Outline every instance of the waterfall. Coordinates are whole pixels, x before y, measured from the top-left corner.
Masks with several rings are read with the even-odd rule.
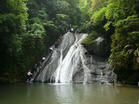
[[[99,63],[103,63],[104,66],[103,67],[107,66],[107,62],[97,62],[96,59],[89,55],[89,56],[86,55],[87,51],[86,50],[82,45],[81,43],[83,39],[84,39],[89,35],[85,34],[74,34],[69,32],[64,35],[62,40],[60,44],[57,49],[53,44],[52,48],[54,49],[50,59],[49,60],[46,64],[45,68],[42,70],[36,78],[35,80],[38,81],[42,82],[61,83],[70,83],[74,82],[81,83],[92,83],[93,81],[97,81],[101,79],[96,77],[99,76],[103,73],[102,72],[99,68]],[[113,74],[109,73],[105,75],[107,76],[110,76]],[[106,68],[106,72],[109,68],[107,67],[103,69],[105,70]],[[107,77],[106,79],[107,81],[109,77]],[[107,71],[110,72],[112,71]],[[104,70],[103,72],[105,72]]]
[[[85,63],[86,59],[85,61],[84,51],[82,47],[80,45],[80,54],[82,65],[84,69],[84,81],[83,82],[84,84],[87,83],[89,77],[90,78],[91,75],[90,72],[89,68],[88,68]]]
[[[74,70],[76,70],[78,65],[82,59],[82,48],[81,41],[88,35],[86,34],[82,34],[82,35],[79,39],[77,35],[75,35],[76,40],[75,41],[73,45],[72,44],[66,56],[63,58],[63,54],[62,50],[60,54],[62,55],[61,56],[60,59],[59,64],[56,70],[52,76],[53,76],[54,79],[55,77],[55,82],[58,83],[58,82],[63,83],[70,83],[72,82],[73,74]],[[86,67],[85,64],[84,66]]]

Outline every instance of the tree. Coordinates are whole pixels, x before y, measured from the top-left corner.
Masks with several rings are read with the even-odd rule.
[[[1,10],[0,11],[0,45],[0,55],[1,59],[0,63],[1,63],[0,69],[1,69],[0,73],[2,77],[6,77],[10,79],[7,80],[11,80],[11,77],[16,76],[18,75],[18,71],[17,67],[19,63],[17,61],[19,58],[21,54],[21,38],[20,36],[23,30],[24,30],[24,26],[27,19],[27,15],[26,0],[1,0],[0,3]],[[14,73],[13,75],[11,74]]]

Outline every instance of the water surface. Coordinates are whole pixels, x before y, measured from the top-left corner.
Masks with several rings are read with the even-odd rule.
[[[0,85],[0,104],[138,104],[139,96],[139,88],[133,87],[126,87],[120,86],[122,87],[110,86],[103,85],[85,84],[44,84],[37,83],[35,84],[22,84],[4,85]]]

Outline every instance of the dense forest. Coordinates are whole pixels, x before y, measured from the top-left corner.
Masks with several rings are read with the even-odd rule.
[[[1,0],[0,3],[0,59],[0,82],[15,82],[24,80],[27,70],[31,69],[41,58],[41,57],[46,56],[48,52],[48,48],[58,39],[60,35],[66,33],[72,26],[74,29],[79,28],[81,33],[89,33],[88,37],[81,43],[85,46],[89,53],[93,55],[95,53],[93,49],[94,40],[98,37],[103,37],[105,40],[104,54],[101,57],[107,58],[111,66],[111,67],[118,76],[118,81],[129,84],[133,84],[139,80],[139,0]]]

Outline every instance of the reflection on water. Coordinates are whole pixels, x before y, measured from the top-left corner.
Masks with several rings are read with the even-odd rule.
[[[25,84],[16,84],[14,85],[0,85],[0,104],[138,104],[139,96],[139,90],[138,88],[130,87],[120,87],[101,85],[96,85],[90,84],[86,85],[80,84],[33,84],[29,85]]]
[[[55,86],[54,91],[58,104],[73,104],[72,100],[73,98],[73,89],[72,85],[68,85],[64,84],[66,85],[62,84],[64,85],[59,85]],[[64,99],[64,100],[63,101],[63,99]]]

